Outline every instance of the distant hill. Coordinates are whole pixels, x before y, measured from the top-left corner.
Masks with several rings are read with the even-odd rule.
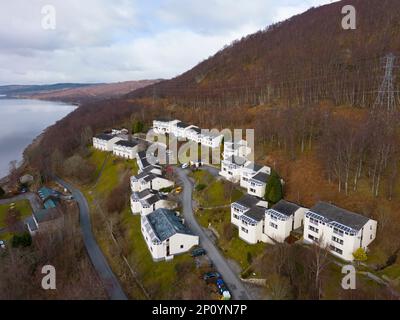
[[[60,101],[80,103],[95,100],[99,100],[113,98],[117,98],[135,90],[158,82],[160,80],[144,80],[140,81],[131,81],[106,84],[62,84],[46,85],[24,86],[13,85],[0,87],[0,94],[15,97],[31,98],[45,100],[55,100]]]

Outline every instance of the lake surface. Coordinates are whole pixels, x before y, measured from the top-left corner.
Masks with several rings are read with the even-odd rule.
[[[0,97],[0,178],[6,176],[9,170],[9,165],[10,161],[17,160],[19,163],[22,159],[22,153],[27,146],[40,134],[49,126],[61,119],[74,110],[77,106],[55,102],[40,101],[36,100],[15,99],[11,99]]]

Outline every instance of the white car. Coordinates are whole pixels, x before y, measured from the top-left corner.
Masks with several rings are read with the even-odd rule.
[[[182,164],[181,168],[184,169],[188,168],[189,167],[189,163],[185,163],[183,164]]]
[[[5,249],[6,245],[5,247],[5,242],[2,240],[0,240],[0,247],[1,249]]]

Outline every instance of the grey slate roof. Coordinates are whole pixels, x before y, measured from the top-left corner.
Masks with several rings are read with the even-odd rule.
[[[250,208],[256,205],[260,200],[257,198],[253,196],[249,195],[246,195],[242,197],[242,198],[235,202],[236,203],[240,205],[245,207]]]
[[[301,208],[300,206],[294,203],[285,200],[281,200],[271,208],[278,212],[284,215],[288,216],[292,216],[297,210]]]
[[[246,168],[251,169],[255,172],[257,172],[263,168],[263,166],[257,164],[252,162],[253,163],[248,164],[246,167]]]
[[[199,134],[201,133],[201,129],[198,127],[193,127],[188,130],[191,130]]]
[[[243,214],[244,215],[258,222],[263,220],[265,216],[265,214],[266,208],[258,206],[253,206],[251,209]]]
[[[341,224],[349,227],[355,230],[360,230],[369,220],[369,218],[353,212],[343,209],[331,204],[324,202],[319,202],[309,210],[325,218],[330,222],[337,222]]]
[[[104,133],[100,134],[99,133],[96,137],[96,138],[101,140],[108,141],[114,138],[115,136],[110,134]]]
[[[176,126],[180,128],[186,128],[191,126],[191,125],[184,122],[178,122]]]
[[[243,158],[244,157],[235,156],[231,156],[226,159],[227,162],[233,163],[237,165],[242,166],[247,162],[247,159]]]
[[[251,178],[254,180],[264,183],[266,183],[270,176],[270,175],[267,174],[263,172],[261,172],[257,173],[254,177]]]
[[[115,144],[118,145],[127,147],[131,147],[132,148],[138,145],[138,142],[136,141],[132,141],[122,140],[120,141],[119,141]]]
[[[176,234],[181,234],[194,235],[186,226],[182,224],[181,219],[175,215],[175,212],[170,210],[161,208],[156,210],[148,215],[146,217],[150,225],[154,232],[157,237],[161,242],[167,239]]]

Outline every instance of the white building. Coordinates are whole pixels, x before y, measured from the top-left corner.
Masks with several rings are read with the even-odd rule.
[[[289,237],[291,232],[301,227],[303,223],[305,213],[308,209],[297,205],[297,204],[292,203],[285,200],[281,200],[270,209],[267,210],[265,214],[264,229],[264,242],[272,243],[277,242],[283,243],[285,239]]]
[[[165,188],[169,188],[174,186],[174,182],[167,179],[159,175],[158,175],[144,171],[135,176],[132,176],[130,180],[131,188],[132,192],[141,192],[148,189],[158,191]]]
[[[175,215],[175,212],[165,209],[157,209],[157,210],[145,216],[141,216],[141,231],[154,261],[171,260],[175,256],[189,251],[194,246],[199,245],[199,238],[192,233],[182,222],[180,218]]]
[[[185,130],[185,134],[187,139],[194,142],[199,143],[203,142],[202,141],[202,137],[201,130],[199,127],[195,126],[191,126]]]
[[[354,261],[353,253],[359,248],[362,248],[367,251],[369,244],[376,238],[377,221],[370,219],[366,217],[346,210],[325,202],[320,202],[305,213],[304,224],[304,241],[318,244],[325,247],[334,255],[346,261]]]
[[[111,130],[111,134],[114,135],[127,135],[129,134],[129,130],[125,128],[115,128]]]
[[[252,148],[248,147],[247,141],[242,139],[243,140],[237,141],[239,142],[225,141],[224,143],[224,147],[223,158],[225,159],[229,158],[233,156],[236,156],[248,159],[247,158],[251,153],[251,149]]]
[[[224,137],[221,133],[207,132],[203,132],[202,130],[201,137],[201,144],[204,146],[212,148],[216,148],[220,147],[222,141]]]
[[[262,240],[263,226],[263,222],[265,215],[265,211],[268,207],[268,203],[253,196],[246,195],[235,202],[231,204],[231,223],[238,227],[239,233],[239,237],[249,243],[254,244]]]
[[[168,201],[166,197],[157,192],[148,189],[141,192],[134,192],[131,197],[130,202],[131,200],[131,208],[132,214],[146,215],[160,208],[166,208],[171,209],[175,207],[175,203]]]
[[[243,169],[251,162],[248,161],[244,158],[236,156],[232,156],[221,161],[221,169],[219,173],[219,175],[223,176],[226,179],[234,183],[238,183],[240,181]]]
[[[138,150],[138,142],[136,141],[129,141],[121,140],[117,142],[116,142],[113,147],[113,153],[115,156],[122,157],[128,159],[132,159],[136,158]]]
[[[161,167],[153,163],[158,159],[154,158],[154,161],[149,161],[145,151],[141,151],[137,153],[137,162],[139,170],[139,173],[146,171],[161,175],[162,172]]]
[[[241,171],[240,182],[240,186],[246,189],[250,188],[249,187],[249,182],[257,173],[261,172],[265,173],[269,175],[271,174],[271,168],[266,166],[262,166],[257,164],[253,162],[248,162]]]
[[[114,146],[117,142],[122,140],[122,138],[109,134],[105,134],[103,133],[93,137],[93,147],[96,149],[104,151],[112,152]]]
[[[181,121],[177,120],[173,120],[165,118],[161,118],[153,121],[153,129],[156,134],[170,134],[171,132],[171,128],[176,126],[175,125],[179,122]]]
[[[263,198],[265,194],[267,182],[270,176],[269,174],[260,171],[255,175],[248,181],[248,186],[247,191],[249,195],[252,195],[261,198]]]

